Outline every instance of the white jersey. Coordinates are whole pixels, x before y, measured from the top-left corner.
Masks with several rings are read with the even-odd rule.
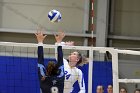
[[[65,77],[64,88],[64,93],[71,93],[73,89],[73,84],[78,80],[79,85],[80,89],[79,93],[85,93],[85,85],[83,75],[81,70],[76,67],[70,67],[67,60],[65,59],[63,60],[64,64]]]

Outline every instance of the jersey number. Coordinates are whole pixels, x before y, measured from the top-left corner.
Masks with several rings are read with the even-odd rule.
[[[56,87],[52,87],[51,89],[51,93],[58,93],[58,88]]]
[[[70,78],[71,74],[68,74],[68,71],[65,71],[66,79],[68,80]]]

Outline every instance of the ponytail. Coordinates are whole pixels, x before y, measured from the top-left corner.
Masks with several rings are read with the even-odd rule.
[[[84,55],[83,56],[80,52],[76,51],[78,52],[79,61],[78,61],[76,66],[83,66],[85,64],[89,63],[89,62],[88,58]]]

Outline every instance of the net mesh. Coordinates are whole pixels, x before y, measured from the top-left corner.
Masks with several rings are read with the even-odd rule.
[[[40,85],[38,76],[37,59],[37,46],[32,47],[28,46],[24,46],[20,45],[21,46],[9,45],[0,45],[0,81],[0,93],[40,93]],[[45,67],[51,59],[51,61],[56,61],[56,59],[55,59],[57,54],[55,50],[55,48],[44,48]],[[67,57],[70,53],[76,51],[80,51],[75,49],[68,50],[70,49],[66,49],[62,51],[64,52],[64,58],[68,58]],[[68,80],[69,84],[73,84],[74,83],[73,80]],[[85,50],[79,52],[86,55],[87,53],[87,51],[83,51]],[[73,93],[77,91],[79,90],[74,90]],[[69,89],[69,87],[64,87],[67,89]],[[76,76],[78,76],[77,74]]]
[[[40,85],[38,77],[37,58],[37,45],[23,44],[15,45],[17,44],[11,44],[7,43],[9,44],[0,44],[0,93],[40,93]],[[89,93],[89,83],[92,83],[92,93],[96,93],[97,86],[100,85],[104,86],[104,89],[105,93],[107,93],[107,89],[108,85],[113,84],[113,76],[114,72],[117,76],[117,70],[112,70],[112,58],[114,55],[107,51],[105,51],[109,48],[99,49],[92,49],[85,47],[65,47],[63,50],[64,58],[68,58],[68,55],[73,52],[76,51],[80,52],[87,58],[88,62],[83,63],[82,65],[77,67],[83,72],[85,84],[86,92],[87,93]],[[140,67],[139,60],[139,55],[129,55],[120,53],[118,56],[119,66],[118,70],[120,80],[121,79],[139,79],[140,77],[140,72],[139,65]],[[46,47],[45,45],[44,50],[45,63],[47,67],[47,62],[51,60],[55,61],[56,59],[55,58],[57,54],[55,50],[55,47],[50,47],[52,46]],[[128,89],[128,93],[133,92],[135,88],[139,88],[139,83],[128,84],[124,83],[120,83],[120,87],[125,87]],[[78,93],[79,89],[77,81],[74,85],[74,89],[72,93]],[[87,74],[89,73],[89,68],[92,62],[93,62],[93,67],[92,71],[93,71],[91,75]],[[89,81],[89,79],[92,75],[92,81]],[[72,79],[69,83],[73,83]],[[93,59],[90,58],[92,58],[91,54],[93,54]]]
[[[38,90],[39,84],[38,80],[37,69],[37,62],[35,57],[29,57],[31,52],[30,52],[28,48],[16,47],[13,46],[9,47],[4,46],[0,46],[0,74],[1,72],[0,79],[0,93],[39,93],[39,88]],[[32,55],[35,56],[34,51]]]

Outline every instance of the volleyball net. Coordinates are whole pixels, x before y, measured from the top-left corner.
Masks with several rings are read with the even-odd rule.
[[[68,58],[67,57],[71,52],[76,51],[80,51],[88,60],[88,61],[77,68],[81,69],[84,75],[85,84],[86,88],[86,93],[96,93],[96,89],[98,85],[100,85],[104,86],[104,89],[105,93],[107,93],[107,86],[111,84],[112,86],[113,84],[113,93],[119,93],[119,86],[127,87],[127,88],[131,87],[131,88],[135,86],[135,88],[139,86],[140,82],[140,68],[139,70],[140,65],[139,61],[140,57],[140,52],[138,51],[126,50],[121,50],[112,48],[102,47],[96,47],[76,46],[63,46],[63,50],[64,58]],[[37,44],[27,43],[22,43],[4,42],[0,42],[0,93],[40,93],[39,82],[37,72],[38,72],[37,63]],[[57,46],[53,45],[48,45],[44,44],[44,52],[45,62],[47,65],[47,62],[51,60],[55,61],[56,54],[57,54],[55,50]],[[79,91],[77,82],[76,84],[75,82],[73,93],[77,93],[77,91]],[[130,92],[132,91],[131,89]]]

